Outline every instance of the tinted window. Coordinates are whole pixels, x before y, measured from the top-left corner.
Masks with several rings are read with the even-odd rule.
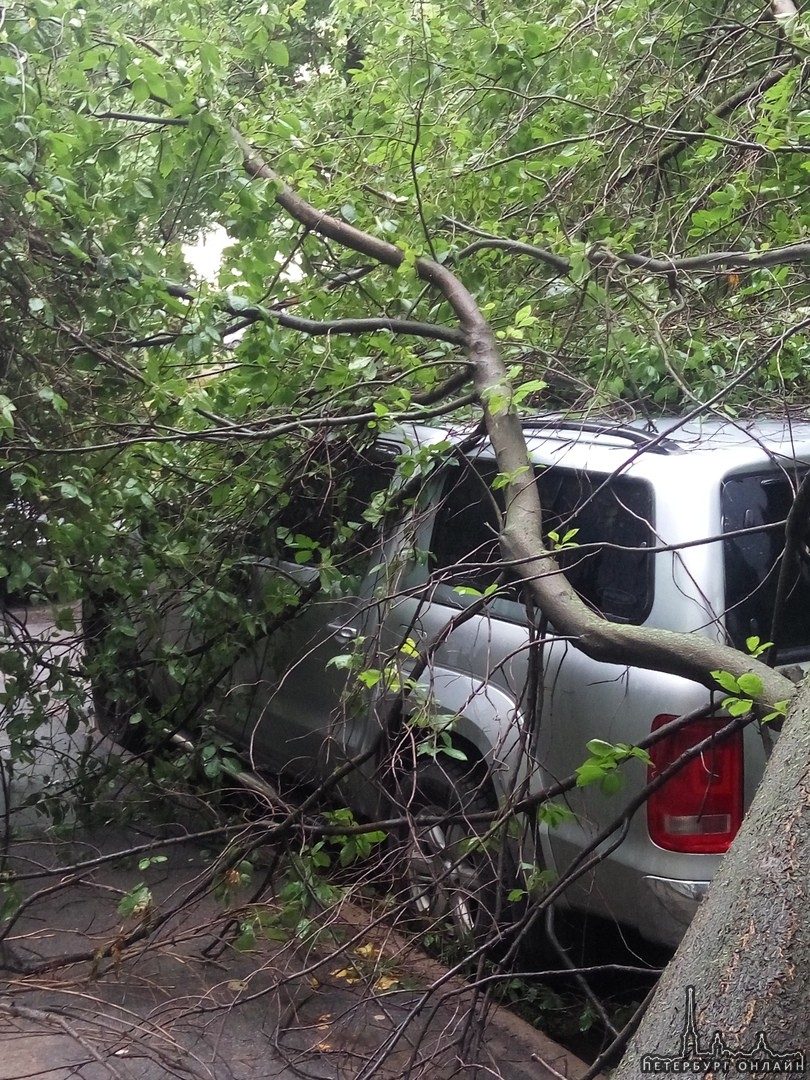
[[[560,562],[572,584],[588,603],[614,620],[639,623],[647,617],[652,601],[652,491],[646,483],[622,477],[608,481],[608,477],[553,468],[540,472],[538,482],[545,513],[544,524],[547,535],[552,530],[561,537],[571,530],[577,530],[571,541],[577,546],[559,552]],[[495,582],[499,572],[498,509],[502,509],[501,492],[490,489],[497,470],[494,465],[478,463],[473,469],[469,464],[452,474],[436,522],[432,547],[432,567],[455,584],[475,587],[480,590]]]
[[[457,586],[473,587],[481,591],[495,582],[499,575],[499,511],[502,507],[501,493],[492,491],[491,485],[497,474],[496,466],[478,462],[475,467],[462,462],[460,468],[450,473],[440,510],[437,515],[431,548],[431,566],[434,571],[445,571],[440,576]]]
[[[245,532],[244,545],[248,552],[268,555],[276,551],[285,529],[292,541],[299,534],[324,547],[331,547],[342,524],[362,526],[365,522],[364,514],[372,504],[376,495],[387,490],[397,469],[394,456],[377,447],[360,451],[345,443],[325,443],[303,455],[289,471],[283,506],[278,498],[265,506],[259,520]]]
[[[573,542],[578,546],[559,552],[560,562],[574,588],[592,607],[616,621],[640,624],[646,619],[652,604],[653,586],[653,499],[651,487],[645,482],[625,477],[609,478],[605,475],[550,468],[541,473],[538,481],[545,513],[545,531],[555,531],[562,539],[569,530],[577,529]]]
[[[733,644],[745,649],[745,638],[754,635],[766,640],[770,637],[786,530],[782,528],[725,539],[724,548],[727,629]],[[724,482],[721,494],[724,532],[784,521],[789,513],[800,476],[791,477],[771,471],[732,477]],[[777,644],[781,654],[802,649],[806,652],[810,643],[810,571],[804,559],[800,559],[792,570],[785,604],[777,632]]]

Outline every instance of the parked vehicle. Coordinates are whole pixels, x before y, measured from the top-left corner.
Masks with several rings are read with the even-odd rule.
[[[656,747],[653,768],[636,759],[623,764],[624,788],[609,796],[597,784],[574,788],[538,824],[532,815],[512,861],[562,874],[658,769],[724,723],[719,700],[702,686],[669,674],[591,660],[525,604],[517,575],[502,571],[498,549],[499,475],[491,448],[484,442],[445,456],[407,508],[388,518],[357,567],[356,585],[338,596],[315,592],[318,565],[256,556],[251,603],[272,578],[316,594],[279,632],[241,657],[231,672],[216,726],[260,767],[321,779],[346,758],[365,758],[342,792],[358,814],[376,816],[381,785],[393,789],[400,809],[456,813],[454,822],[421,828],[405,845],[413,905],[427,916],[450,918],[465,932],[489,912],[488,892],[506,864],[485,845],[462,842],[483,825],[465,826],[462,817],[546,788],[583,765],[591,740],[634,745],[671,720],[715,701],[718,713],[696,721]],[[572,584],[585,601],[613,621],[696,634],[745,649],[747,638],[768,639],[784,541],[784,521],[810,458],[810,424],[763,420],[755,424],[709,419],[684,423],[671,418],[630,427],[538,416],[524,425],[545,512],[544,527]],[[630,820],[622,842],[565,893],[565,904],[633,926],[652,941],[673,946],[679,941],[741,821],[764,767],[773,732],[753,725],[700,755],[656,792]],[[384,435],[353,473],[357,512],[391,482],[399,455],[465,443],[465,433],[420,426]],[[782,615],[777,662],[794,669],[810,658],[810,586],[803,567],[795,575]],[[410,725],[386,776],[377,749],[390,750],[390,707],[410,677],[417,686],[407,697]],[[101,729],[125,736],[132,707],[97,685],[96,706]],[[163,613],[161,635],[181,650],[197,642],[180,607]],[[166,668],[147,664],[149,694],[164,701],[173,691]],[[137,645],[140,661],[155,654],[145,638]],[[314,532],[325,515],[315,512],[310,523]]]

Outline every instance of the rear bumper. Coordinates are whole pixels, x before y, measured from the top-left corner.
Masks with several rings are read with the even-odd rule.
[[[645,926],[640,927],[643,934],[661,943],[677,947],[708,890],[710,882],[699,880],[679,880],[649,875],[642,878],[646,902],[642,905]]]

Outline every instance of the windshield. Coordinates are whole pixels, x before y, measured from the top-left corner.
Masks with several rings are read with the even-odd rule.
[[[775,529],[724,539],[724,554],[726,598],[726,625],[732,644],[744,650],[746,638],[755,635],[765,641],[770,639],[778,581],[785,541],[785,530],[783,526]],[[764,471],[731,477],[724,482],[721,495],[724,533],[785,521],[802,475],[797,470],[792,473]],[[810,570],[805,553],[791,573],[786,600],[775,639],[781,661],[810,654]]]

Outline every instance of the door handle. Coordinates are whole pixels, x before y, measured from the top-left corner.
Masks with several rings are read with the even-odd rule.
[[[335,636],[339,641],[348,643],[354,640],[358,637],[358,630],[354,626],[343,624],[338,625],[330,624],[329,629],[333,631]]]

